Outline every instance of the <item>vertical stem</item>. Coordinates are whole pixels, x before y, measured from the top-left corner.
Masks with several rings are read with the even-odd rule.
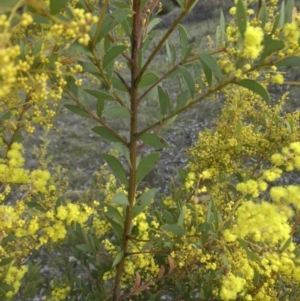
[[[138,88],[136,79],[137,79],[139,71],[138,66],[138,55],[139,53],[138,42],[140,30],[140,0],[133,0],[133,9],[134,13],[133,18],[133,26],[131,38],[131,44],[132,48],[131,55],[131,86],[130,90],[131,106],[131,110],[132,116],[130,122],[130,138],[129,147],[131,164],[129,174],[129,178],[128,197],[129,205],[126,210],[126,215],[124,225],[124,229],[122,241],[122,250],[124,251],[123,256],[117,266],[114,286],[113,291],[113,301],[118,301],[120,298],[121,283],[127,252],[128,243],[131,233],[132,213],[132,209],[134,204],[136,187],[136,160],[138,152],[137,145],[137,141],[135,137],[138,129]]]

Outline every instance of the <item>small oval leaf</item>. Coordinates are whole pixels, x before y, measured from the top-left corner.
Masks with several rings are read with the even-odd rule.
[[[119,45],[109,49],[109,50],[105,55],[103,59],[102,67],[105,69],[109,64],[123,52],[126,50],[127,46],[123,45]]]
[[[128,109],[124,107],[120,106],[113,106],[106,108],[103,113],[104,114],[107,116],[115,118],[121,118],[119,119],[126,118],[130,118],[131,116]]]
[[[291,57],[289,58],[288,58],[281,60],[277,63],[275,65],[279,67],[281,66],[290,67],[299,67],[300,65],[300,57]]]
[[[259,95],[268,103],[270,102],[270,96],[268,92],[261,84],[256,81],[248,79],[244,79],[236,82],[234,83],[240,86],[244,87]]]
[[[158,148],[164,148],[169,146],[165,140],[161,137],[157,135],[150,133],[144,133],[140,138],[143,142],[153,147]]]
[[[85,92],[89,94],[98,99],[105,100],[113,100],[114,102],[115,98],[113,96],[105,92],[97,90],[87,89],[83,89]]]
[[[147,174],[152,170],[159,159],[160,155],[161,154],[156,152],[148,155],[142,159],[137,168],[136,175],[136,185],[138,185]]]
[[[108,154],[103,154],[103,157],[106,162],[113,172],[117,179],[119,179],[121,183],[125,185],[127,188],[128,182],[127,177],[123,166],[117,158],[112,155]]]
[[[120,262],[123,257],[124,253],[123,249],[119,254],[118,252],[118,254],[113,262],[112,267],[113,268],[114,267]]]
[[[90,115],[88,113],[78,106],[69,104],[67,104],[63,106],[75,114],[85,118],[90,118]]]
[[[182,66],[179,66],[179,68],[180,72],[183,77],[186,84],[186,86],[187,86],[192,98],[194,97],[195,93],[195,83],[193,78],[191,74],[188,70],[188,69]]]
[[[61,10],[69,1],[70,0],[50,0],[50,12],[53,16],[54,15],[58,14]]]
[[[182,236],[186,235],[186,233],[184,229],[178,225],[174,224],[166,224],[161,227],[161,228],[168,232],[170,232],[175,235]]]
[[[106,128],[101,126],[97,126],[97,127],[92,128],[92,131],[97,134],[109,141],[114,142],[121,142],[123,145],[123,142],[111,132]]]
[[[156,74],[152,72],[150,72],[145,74],[144,74],[141,79],[139,83],[139,87],[147,87],[155,83],[159,78],[160,77]]]
[[[237,24],[238,28],[241,35],[244,39],[244,34],[246,30],[247,24],[247,14],[245,6],[242,0],[238,0],[236,5],[237,11],[236,10]]]
[[[145,209],[151,202],[155,195],[157,191],[157,189],[153,188],[155,189],[151,189],[145,192],[138,198],[138,202],[133,206],[133,218],[135,217]]]
[[[112,197],[111,202],[117,204],[127,206],[129,206],[129,202],[127,197],[124,192],[120,192],[113,196],[113,199]]]

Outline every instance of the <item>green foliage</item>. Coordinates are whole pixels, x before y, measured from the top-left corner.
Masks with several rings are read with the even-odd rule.
[[[300,212],[300,186],[271,184],[287,172],[300,169],[300,143],[299,112],[284,112],[287,93],[275,101],[268,92],[271,85],[281,84],[297,85],[284,78],[285,67],[299,66],[300,18],[291,0],[277,7],[277,1],[258,1],[257,12],[250,9],[250,1],[237,0],[230,10],[231,20],[227,23],[222,12],[215,40],[209,37],[204,50],[200,42],[190,43],[188,32],[181,22],[197,4],[198,0],[178,1],[180,13],[157,42],[155,27],[160,21],[156,16],[161,9],[159,1],[143,1],[121,2],[104,0],[100,9],[98,1],[37,1],[22,0],[1,2],[0,29],[0,99],[1,158],[0,163],[0,226],[0,300],[12,300],[18,294],[27,299],[33,298],[43,290],[46,300],[158,300],[166,298],[181,300],[294,300],[299,293],[300,267],[299,247],[293,240],[297,237]],[[37,148],[36,154],[39,165],[30,169],[25,166],[24,141],[39,128],[45,132],[55,124],[55,117],[62,106],[85,120],[98,139],[112,143],[110,152],[103,154],[104,164],[91,178],[93,185],[74,199],[67,194],[67,179],[64,171],[47,154],[47,140]],[[147,175],[154,171],[161,154],[153,149],[168,148],[168,143],[160,132],[174,121],[178,115],[201,102],[221,95],[225,100],[214,129],[203,131],[189,150],[190,162],[168,195],[160,193],[146,183]],[[156,69],[155,59],[165,48],[167,64]],[[40,270],[46,263],[53,271],[50,279],[41,279]],[[169,82],[178,84],[177,96],[171,95],[168,90]],[[174,31],[179,33],[178,47],[169,38]],[[141,118],[154,112],[147,124]],[[42,262],[44,251],[50,256],[47,263]],[[35,256],[42,259],[33,264]]]

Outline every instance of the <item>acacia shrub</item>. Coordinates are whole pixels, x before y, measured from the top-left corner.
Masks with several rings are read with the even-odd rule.
[[[277,100],[271,99],[267,89],[270,84],[293,84],[284,79],[284,67],[299,65],[299,16],[292,0],[280,5],[273,0],[267,4],[257,1],[236,1],[230,12],[232,19],[227,25],[222,14],[215,39],[208,38],[208,49],[204,50],[188,42],[188,34],[180,22],[190,12],[196,1],[178,1],[181,12],[152,51],[146,52],[156,33],[153,27],[160,21],[155,17],[161,6],[160,1],[104,2],[101,10],[97,1],[48,1],[20,0],[1,2],[0,30],[0,61],[3,67],[0,71],[1,123],[1,233],[0,292],[2,300],[12,300],[19,293],[26,300],[40,292],[46,300],[155,300],[167,297],[179,300],[294,300],[299,293],[299,246],[292,240],[297,235],[299,220],[299,189],[297,185],[271,186],[283,173],[300,169],[299,112],[286,113],[282,110],[287,94]],[[40,149],[40,165],[33,169],[25,168],[23,141],[40,126],[50,129],[62,99],[70,101],[63,106],[75,114],[94,122],[93,132],[112,145],[111,151],[103,155],[106,164],[95,175],[94,187],[75,203],[65,194],[64,171],[47,159],[45,146]],[[172,124],[178,115],[204,100],[213,97],[222,92],[226,100],[215,130],[207,130],[199,134],[199,141],[189,150],[191,161],[187,170],[180,170],[181,182],[171,195],[156,196],[157,188],[144,188],[140,185],[158,161],[160,154],[157,150],[169,146],[159,132],[166,126]],[[56,268],[52,281],[40,281],[39,264],[31,264],[32,255],[43,248],[59,256],[49,264]],[[155,115],[156,121],[141,125],[141,102],[152,99],[154,93],[157,99]],[[163,75],[157,75],[151,64],[165,44],[168,64]],[[173,77],[181,84],[176,99],[172,101],[163,82]],[[179,30],[180,50],[167,41],[174,29]],[[113,120],[122,119],[128,130],[126,135],[115,129]],[[86,79],[94,79],[103,89],[95,89]],[[11,193],[13,188],[21,193],[14,200]],[[141,150],[149,146],[150,152],[142,157]],[[259,10],[255,12],[249,5],[257,2]]]

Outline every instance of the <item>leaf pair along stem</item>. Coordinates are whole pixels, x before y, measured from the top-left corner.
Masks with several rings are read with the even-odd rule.
[[[131,68],[131,86],[129,90],[130,94],[131,107],[130,108],[131,113],[130,124],[130,133],[129,150],[130,162],[128,192],[128,197],[129,205],[126,209],[126,214],[123,231],[121,247],[124,252],[122,257],[116,268],[116,272],[115,281],[113,289],[113,300],[116,301],[120,300],[121,281],[124,271],[126,257],[126,253],[128,246],[129,238],[131,234],[131,225],[133,217],[133,211],[132,211],[134,203],[136,190],[136,173],[137,167],[136,163],[139,150],[137,144],[138,120],[139,97],[138,95],[139,89],[138,85],[143,75],[148,68],[149,65],[153,59],[162,47],[167,39],[185,15],[188,13],[189,9],[196,0],[191,0],[188,9],[183,10],[176,20],[174,22],[156,47],[140,71],[139,68],[139,53],[141,46],[142,48],[141,42],[143,31],[143,23],[141,19],[143,15],[141,11],[141,0],[133,0],[133,22],[131,38],[131,58],[130,62]]]

